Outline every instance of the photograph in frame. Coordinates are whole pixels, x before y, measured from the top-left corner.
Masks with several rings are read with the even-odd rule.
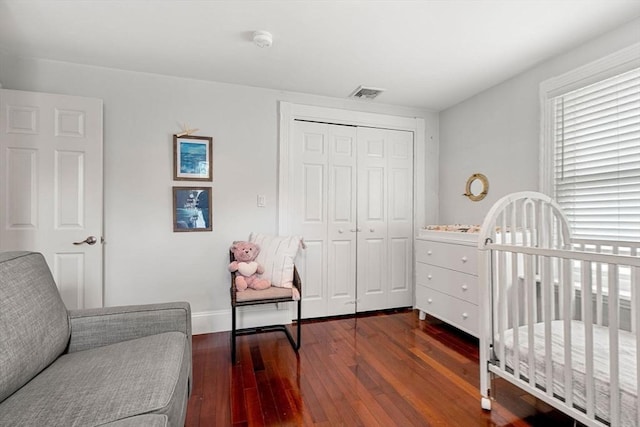
[[[174,167],[173,176],[174,180],[212,181],[212,137],[193,136],[189,135],[181,136],[173,135],[174,161]]]
[[[173,187],[173,232],[212,231],[212,187]]]

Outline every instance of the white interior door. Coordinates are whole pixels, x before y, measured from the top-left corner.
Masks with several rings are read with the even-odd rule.
[[[413,200],[413,133],[404,131],[359,127],[358,132],[358,186],[357,293],[357,311],[361,312],[407,306],[411,306],[413,301],[412,272]]]
[[[409,132],[300,121],[295,121],[293,127],[293,208],[291,233],[304,236],[307,249],[298,256],[297,263],[303,282],[303,318],[321,317],[412,305],[413,165],[413,133]]]
[[[98,99],[8,90],[0,91],[0,164],[2,168],[0,187],[0,250],[28,250],[42,252],[53,274],[67,308],[80,308],[99,307],[103,305],[102,231],[103,197],[103,164],[102,101]]]
[[[294,124],[294,184],[294,219],[291,225],[292,233],[304,236],[307,249],[300,254],[296,262],[302,278],[303,317],[308,318],[355,313],[356,244],[356,127],[297,121]]]

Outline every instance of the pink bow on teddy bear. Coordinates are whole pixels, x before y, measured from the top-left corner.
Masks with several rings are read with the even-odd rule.
[[[236,272],[235,285],[237,291],[243,291],[249,288],[257,290],[261,290],[271,287],[270,281],[259,277],[260,274],[264,273],[264,268],[255,260],[260,250],[259,246],[253,243],[245,241],[235,241],[230,249],[234,256],[234,261],[230,263],[228,268],[230,272]]]

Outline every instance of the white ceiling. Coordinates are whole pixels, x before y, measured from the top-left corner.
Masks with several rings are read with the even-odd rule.
[[[0,0],[0,48],[7,53],[71,62],[345,98],[360,84],[387,89],[374,102],[437,110],[447,108],[540,62],[568,50],[640,16],[640,0],[524,0],[314,1],[308,0],[286,1],[86,0]],[[272,48],[260,49],[251,43],[251,34],[256,30],[268,30],[274,35]]]

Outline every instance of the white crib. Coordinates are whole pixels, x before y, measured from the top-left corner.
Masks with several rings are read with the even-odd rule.
[[[479,242],[479,268],[481,324],[480,339],[480,383],[483,409],[491,409],[491,374],[503,378],[588,426],[640,426],[640,412],[638,402],[640,354],[639,347],[640,317],[637,312],[640,305],[640,242],[616,242],[572,240],[568,223],[559,206],[546,195],[533,192],[520,192],[503,197],[490,210],[481,228]]]

